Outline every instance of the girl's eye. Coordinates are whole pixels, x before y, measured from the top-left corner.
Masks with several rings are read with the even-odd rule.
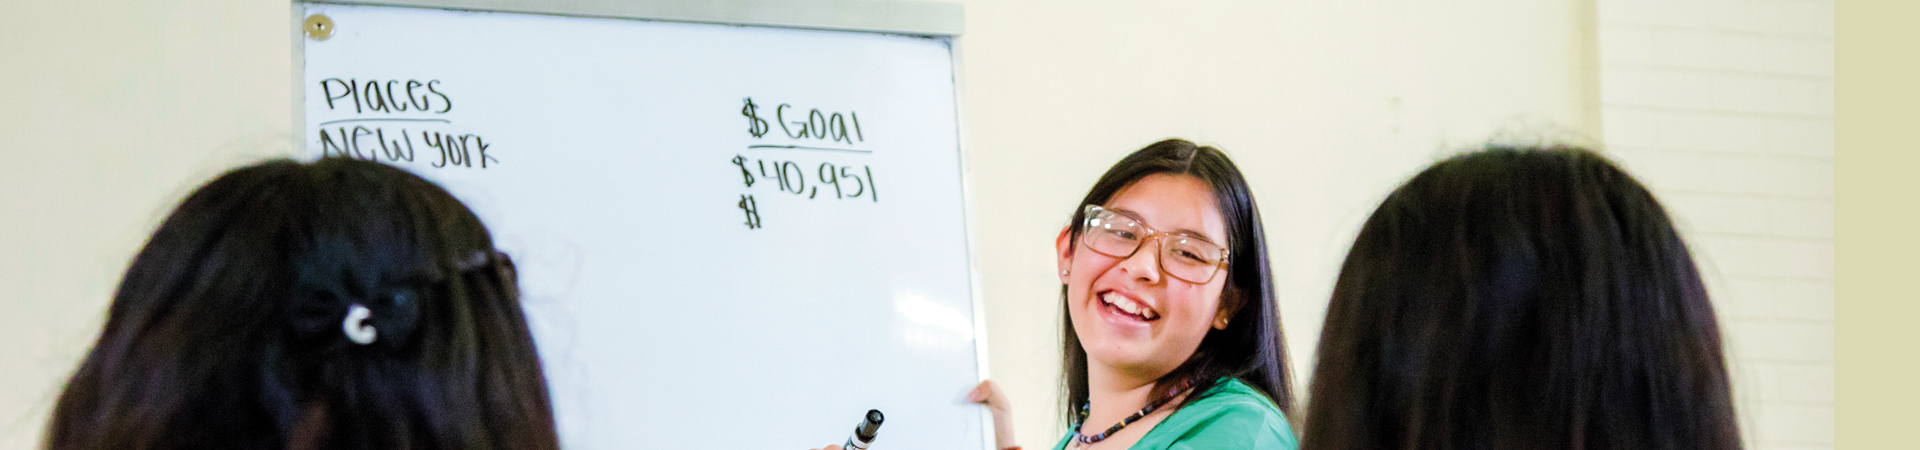
[[[1189,245],[1182,245],[1169,248],[1170,255],[1187,262],[1193,263],[1197,265],[1208,265],[1216,262],[1215,258],[1204,256],[1209,253],[1200,248]]]
[[[1112,230],[1111,233],[1115,236],[1130,241],[1137,240],[1138,236],[1134,233],[1129,231],[1123,230]]]

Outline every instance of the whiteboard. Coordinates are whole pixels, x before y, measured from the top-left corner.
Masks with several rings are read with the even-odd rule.
[[[327,40],[303,39],[303,137],[307,156],[344,155],[393,163],[440,183],[476,211],[520,269],[524,302],[548,378],[563,445],[575,449],[684,448],[803,449],[842,442],[869,407],[888,415],[875,444],[882,449],[978,449],[990,446],[985,412],[963,396],[984,374],[967,233],[950,39],[854,32],[370,6],[303,4],[305,15],[323,14],[334,24]]]

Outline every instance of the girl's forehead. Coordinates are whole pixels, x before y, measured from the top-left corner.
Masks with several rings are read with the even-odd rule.
[[[1219,243],[1227,243],[1223,215],[1209,186],[1200,179],[1186,175],[1154,174],[1142,178],[1117,191],[1108,203],[1109,209],[1126,213],[1144,221],[1145,225],[1159,231],[1194,234]]]

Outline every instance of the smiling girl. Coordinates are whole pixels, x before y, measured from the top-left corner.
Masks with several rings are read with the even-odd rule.
[[[1217,449],[1294,450],[1299,448],[1288,417],[1293,404],[1286,353],[1261,220],[1246,179],[1222,151],[1176,138],[1154,143],[1121,159],[1101,177],[1077,207],[1056,241],[1064,314],[1063,376],[1066,386],[1064,416],[1072,429],[1054,449]],[[999,449],[1015,450],[1006,396],[990,381],[983,381],[968,397],[991,408]],[[838,445],[818,450],[842,450]]]
[[[1190,448],[1297,449],[1287,416],[1293,405],[1284,343],[1259,213],[1243,175],[1221,150],[1173,138],[1147,146],[1116,163],[1093,185],[1056,241],[1065,314],[1063,371],[1067,389],[1064,414],[1073,429],[1055,449],[1153,449]]]

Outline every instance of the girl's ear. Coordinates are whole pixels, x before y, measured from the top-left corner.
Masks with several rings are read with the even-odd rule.
[[[1072,261],[1073,243],[1071,237],[1071,225],[1062,228],[1056,240],[1057,262],[1060,273],[1060,280],[1062,284],[1066,284],[1068,280],[1072,267]]]
[[[1223,330],[1228,327],[1230,320],[1244,304],[1240,299],[1238,294],[1230,291],[1223,294],[1215,317],[1211,325],[1215,330]]]

